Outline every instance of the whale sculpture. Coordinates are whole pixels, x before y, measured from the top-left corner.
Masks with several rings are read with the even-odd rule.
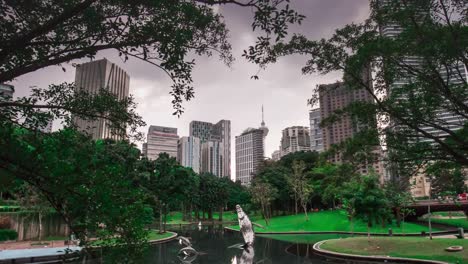
[[[192,243],[191,243],[189,238],[182,236],[178,236],[177,238],[179,242],[179,244],[184,246],[187,247],[191,247],[192,245]]]
[[[244,244],[243,248],[253,247],[255,237],[253,228],[252,223],[249,218],[244,212],[240,205],[236,205],[236,210],[237,212],[240,229],[241,232],[244,239],[245,244]]]

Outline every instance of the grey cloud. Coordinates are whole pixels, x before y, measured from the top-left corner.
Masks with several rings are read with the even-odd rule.
[[[258,71],[258,66],[247,63],[241,56],[241,51],[254,41],[256,36],[250,27],[252,20],[252,12],[244,8],[229,6],[221,6],[218,11],[224,15],[229,29],[236,61],[232,68],[228,68],[214,56],[210,58],[196,58],[197,64],[193,74],[195,89],[195,99],[184,104],[186,112],[179,118],[172,115],[171,98],[169,94],[171,83],[168,77],[161,71],[147,63],[133,59],[124,63],[113,50],[99,53],[97,58],[106,57],[127,71],[131,75],[130,90],[139,104],[137,109],[148,125],[160,125],[177,127],[181,136],[188,135],[188,125],[191,120],[201,120],[215,122],[221,119],[230,119],[232,123],[232,171],[235,175],[234,144],[234,136],[240,134],[245,128],[259,126],[261,121],[261,104],[265,106],[265,121],[270,130],[266,143],[266,155],[270,156],[272,152],[278,148],[282,128],[294,125],[309,126],[307,99],[311,97],[312,90],[317,84],[333,82],[340,78],[340,73],[334,73],[326,76],[316,75],[303,76],[300,70],[305,61],[305,57],[295,56],[284,58],[260,73],[260,80],[254,81],[249,77]],[[329,37],[335,29],[349,23],[362,21],[368,14],[368,0],[291,0],[291,6],[307,16],[301,27],[291,27],[291,32],[300,33],[314,39]],[[45,86],[51,83],[70,82],[74,81],[74,68],[70,65],[64,65],[67,71],[63,72],[60,67],[50,67],[24,76],[12,83],[16,86],[16,95],[21,96],[28,94],[30,85]],[[147,127],[140,129],[146,133]],[[76,60],[77,63],[88,60]]]

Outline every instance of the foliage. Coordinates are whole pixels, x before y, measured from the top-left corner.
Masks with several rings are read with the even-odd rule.
[[[7,229],[0,229],[0,241],[15,240],[16,240],[18,235],[16,231],[15,230]]]
[[[407,182],[410,171],[430,161],[451,161],[466,167],[468,163],[467,119],[468,115],[468,84],[464,71],[468,65],[467,47],[468,41],[466,1],[455,0],[403,1],[387,1],[371,0],[371,16],[362,23],[347,25],[339,29],[328,39],[310,40],[304,35],[294,35],[288,42],[280,43],[260,56],[254,53],[246,55],[251,61],[265,65],[276,61],[278,57],[293,54],[302,54],[308,59],[302,70],[303,74],[342,72],[347,87],[351,90],[361,89],[369,93],[374,100],[351,104],[340,112],[335,113],[335,117],[349,115],[363,124],[371,124],[376,117],[380,125],[366,127],[371,130],[377,130],[372,134],[385,135],[384,142],[379,143],[372,141],[378,148],[381,143],[388,147],[390,160],[397,163],[396,173],[402,175],[401,179]],[[362,77],[363,68],[372,71],[373,82],[366,82]],[[441,110],[450,113],[454,121],[447,121],[446,114],[440,114]],[[311,105],[318,102],[318,94],[315,90],[315,95],[310,101]]]
[[[303,209],[307,220],[308,220],[307,209],[307,204],[309,200],[311,194],[313,190],[311,185],[305,175],[304,171],[306,167],[304,161],[299,161],[295,160],[292,165],[292,173],[287,179],[287,181],[292,191],[293,191],[296,203],[299,202]],[[297,204],[296,206],[296,215],[297,213]]]
[[[140,151],[126,141],[116,142],[109,140],[102,140],[94,141],[72,129],[66,129],[50,134],[39,134],[20,128],[1,126],[0,153],[1,153],[0,166],[3,170],[15,175],[35,188],[64,219],[78,238],[84,243],[94,234],[103,239],[112,236],[118,235],[117,243],[127,243],[129,252],[136,252],[142,249],[141,245],[145,242],[144,219],[142,215],[144,208],[142,191],[136,188],[132,179],[135,172],[135,163],[139,160]]]
[[[431,180],[431,194],[434,197],[439,197],[451,196],[455,198],[457,195],[462,193],[466,191],[465,181],[466,177],[466,173],[463,168],[459,164],[450,162],[438,162],[431,164],[427,167],[426,172],[428,176]]]
[[[207,1],[203,0],[185,1],[154,1],[140,0],[136,1],[120,0],[116,1],[74,0],[64,2],[60,0],[27,2],[1,0],[0,23],[2,41],[0,48],[0,83],[12,80],[24,74],[52,65],[60,65],[82,57],[94,58],[97,52],[104,50],[116,50],[121,58],[125,61],[131,58],[142,60],[165,72],[173,81],[172,92],[175,114],[181,114],[183,110],[181,102],[193,98],[192,73],[195,61],[187,57],[191,54],[210,56],[215,52],[228,65],[233,61],[226,25],[222,16],[214,11],[212,6],[227,4],[250,7],[254,10],[254,21],[251,28],[261,30],[265,36],[258,36],[258,43],[266,45],[284,38],[289,24],[300,23],[303,17],[292,10],[281,1],[267,1],[261,0],[247,1],[221,0]],[[250,50],[258,50],[259,44],[257,45]]]
[[[351,210],[356,217],[362,219],[367,222],[368,230],[368,237],[370,233],[370,228],[372,225],[374,220],[383,218],[387,212],[385,209],[388,208],[388,202],[382,189],[380,188],[378,178],[374,175],[365,175],[354,178],[346,187],[344,196],[348,203],[349,210]]]
[[[254,203],[260,205],[263,218],[264,218],[266,225],[269,225],[269,220],[271,217],[271,201],[274,200],[277,193],[277,189],[276,189],[269,184],[268,183],[257,180],[252,185],[250,189],[253,204]]]

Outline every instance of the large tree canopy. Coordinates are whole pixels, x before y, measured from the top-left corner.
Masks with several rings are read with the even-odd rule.
[[[173,81],[172,92],[175,114],[183,113],[182,101],[193,97],[193,90],[191,73],[195,63],[188,55],[194,54],[211,56],[215,51],[228,66],[232,62],[231,47],[228,41],[228,30],[225,25],[223,17],[211,8],[216,5],[229,4],[252,8],[254,15],[253,30],[258,29],[264,32],[253,50],[283,38],[290,23],[300,22],[303,17],[290,9],[285,0],[155,0],[56,0],[22,1],[0,0],[0,21],[0,83],[12,80],[24,74],[52,65],[57,65],[81,58],[93,58],[100,50],[116,49],[123,59],[136,58],[145,61],[166,72]]]
[[[468,166],[468,154],[467,121],[468,115],[468,85],[465,70],[468,66],[468,17],[466,0],[383,1],[371,0],[371,16],[362,23],[348,25],[335,31],[329,39],[311,40],[302,35],[294,35],[290,41],[280,43],[263,53],[248,52],[244,54],[251,61],[265,65],[276,61],[278,57],[293,54],[301,54],[309,58],[301,71],[305,74],[319,73],[323,74],[338,71],[343,73],[345,82],[349,89],[363,89],[372,95],[373,101],[354,103],[336,113],[330,119],[337,119],[343,115],[349,115],[360,122],[372,121],[378,116],[378,134],[385,137],[384,143],[391,151],[390,156],[398,164],[413,168],[417,165],[439,160],[452,161]],[[372,83],[362,81],[362,69],[371,69],[373,78]],[[312,105],[317,102],[318,90],[310,101]],[[370,144],[377,144],[372,139]]]

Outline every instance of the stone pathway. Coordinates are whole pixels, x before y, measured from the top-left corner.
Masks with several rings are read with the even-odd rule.
[[[42,243],[47,243],[50,245],[33,245],[40,242],[36,241],[22,241],[16,242],[16,241],[0,243],[0,251],[3,250],[24,249],[48,248],[63,247],[65,247],[65,241],[61,240],[56,240],[58,241],[45,241]]]
[[[39,257],[48,256],[55,256],[64,255],[67,249],[68,250],[72,250],[72,252],[80,251],[81,249],[80,247],[72,246],[70,247],[66,247],[44,248],[23,249],[17,250],[19,249],[10,250],[4,250],[0,251],[0,260],[16,259],[21,258]]]

